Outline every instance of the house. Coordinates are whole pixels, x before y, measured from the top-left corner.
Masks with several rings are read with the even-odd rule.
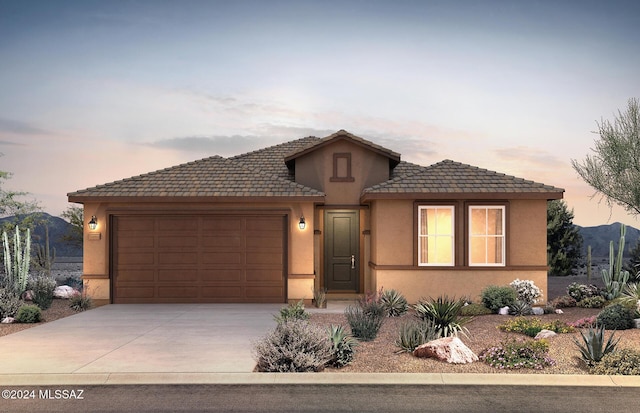
[[[84,287],[91,296],[114,303],[204,302],[280,302],[313,298],[313,289],[325,288],[332,297],[348,297],[381,289],[399,289],[410,302],[443,294],[476,299],[486,285],[505,285],[517,278],[532,280],[546,293],[547,283],[546,220],[547,200],[561,199],[565,190],[448,160],[425,167],[403,161],[398,153],[342,130],[324,138],[308,137],[228,158],[215,156],[68,194],[68,201],[83,204],[86,222],[84,249]]]

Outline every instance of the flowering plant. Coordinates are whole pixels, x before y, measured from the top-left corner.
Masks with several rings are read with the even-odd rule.
[[[510,286],[515,289],[519,300],[523,301],[530,305],[537,303],[542,297],[542,293],[540,289],[535,285],[533,281],[529,280],[523,280],[517,279],[510,283]]]
[[[524,341],[518,340],[511,340],[485,350],[478,356],[480,360],[493,367],[501,369],[518,369],[527,368],[540,370],[548,366],[552,366],[556,364],[555,360],[548,357],[548,343],[544,340],[528,340]]]

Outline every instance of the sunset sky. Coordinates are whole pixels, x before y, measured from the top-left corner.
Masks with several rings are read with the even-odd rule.
[[[400,153],[404,160],[428,166],[445,158],[565,188],[565,200],[575,213],[574,224],[588,226],[620,221],[639,228],[640,222],[619,208],[610,209],[590,196],[594,193],[571,168],[571,159],[583,160],[597,138],[597,120],[612,119],[631,97],[640,97],[640,1],[128,1],[0,0],[0,154],[0,169],[14,174],[4,187],[29,192],[45,211],[58,216],[68,205],[65,193],[218,154],[226,157],[309,135],[322,137],[343,129]]]

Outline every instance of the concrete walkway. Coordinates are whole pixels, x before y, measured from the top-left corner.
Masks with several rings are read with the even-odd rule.
[[[109,305],[48,323],[0,338],[0,385],[15,386],[118,384],[382,384],[503,385],[588,386],[627,386],[640,387],[640,376],[608,376],[525,374],[450,374],[432,373],[396,374],[376,373],[252,373],[255,363],[252,354],[252,342],[273,329],[275,325],[273,315],[279,313],[280,304],[168,304],[164,305]],[[342,312],[347,302],[328,303],[328,309],[308,311]]]

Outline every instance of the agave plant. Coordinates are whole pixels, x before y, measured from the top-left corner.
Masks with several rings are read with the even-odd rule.
[[[335,325],[331,324],[328,329],[331,344],[332,358],[329,360],[328,365],[338,367],[342,367],[348,365],[352,361],[355,354],[355,348],[359,343],[354,337],[347,333],[341,325]]]
[[[408,304],[406,298],[400,293],[393,289],[388,290],[383,290],[383,291],[380,297],[380,300],[386,312],[389,317],[398,317],[403,315],[407,312],[408,308]]]
[[[516,300],[513,304],[509,306],[509,314],[517,316],[524,316],[533,314],[532,308],[527,302],[520,300]]]
[[[574,340],[580,351],[583,361],[589,366],[593,366],[601,360],[603,356],[614,351],[620,339],[614,340],[614,332],[612,332],[605,344],[605,325],[597,325],[595,326],[590,326],[586,332],[582,331],[581,330],[582,342],[575,339]]]
[[[437,339],[440,337],[438,329],[432,321],[428,320],[411,320],[400,325],[397,337],[395,343],[400,349],[398,353],[406,352],[411,353],[419,346],[430,341]]]
[[[429,320],[433,322],[438,330],[441,337],[456,336],[460,333],[467,335],[468,330],[463,326],[468,323],[473,317],[461,316],[461,311],[465,303],[465,299],[450,299],[446,296],[440,296],[436,299],[431,299],[427,301],[423,299],[419,300],[413,307],[416,312],[418,317],[423,320]]]

